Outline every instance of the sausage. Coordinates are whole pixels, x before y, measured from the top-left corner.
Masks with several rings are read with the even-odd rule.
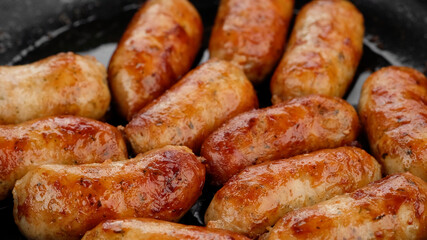
[[[224,122],[228,119],[240,113],[258,107],[258,100],[255,92],[251,84],[240,69],[231,63],[221,60],[212,59],[196,68],[189,73],[162,96],[140,111],[124,129],[126,135],[136,153],[143,152],[166,145],[183,145],[187,146],[197,153],[204,139]]]
[[[316,93],[330,96],[343,97],[352,81],[363,51],[364,21],[363,16],[350,1],[338,0],[315,0],[304,6],[299,12],[285,53],[279,65],[275,71],[270,84],[273,105],[292,98]]]
[[[152,219],[146,219],[141,218],[137,219],[109,220],[99,224],[99,225],[85,234],[82,240],[109,240],[107,239],[116,240],[122,239],[131,240],[149,240],[153,239],[160,240],[175,240],[179,239],[196,240],[248,240],[250,239],[241,235],[223,230],[211,229],[195,226],[190,226]]]
[[[272,160],[282,159],[317,150],[337,147],[350,144],[355,141],[359,130],[359,123],[357,114],[353,107],[342,99],[317,95],[312,95],[291,100],[287,102],[263,109],[255,110],[241,114],[230,120],[209,136],[202,145],[201,154],[206,159],[207,171],[210,176],[212,184],[217,185],[223,184],[232,176],[248,166]]]
[[[14,202],[14,219],[20,230],[28,239],[80,239],[86,231],[90,230],[104,220],[132,217],[145,217],[173,221],[177,221],[195,202],[201,194],[205,178],[205,168],[197,157],[186,147],[168,146],[138,155],[134,159],[117,162],[86,164],[75,166],[53,165],[43,165],[31,171],[17,182],[13,190]]]
[[[0,66],[0,124],[15,124],[42,117],[67,114],[81,116],[96,119],[102,118],[106,112],[109,106],[111,97],[108,87],[105,67],[93,57],[87,56],[82,56],[69,52],[55,55],[30,64],[17,66]]]
[[[151,0],[146,2],[134,16],[121,39],[110,61],[108,72],[110,86],[120,114],[129,120],[143,107],[159,96],[189,70],[201,45],[203,27],[201,19],[196,9],[186,0]]]
[[[233,177],[216,193],[207,210],[205,217],[206,227],[224,229],[243,234],[253,238],[265,232],[267,228],[273,225],[288,212],[303,207],[309,206],[347,192],[351,192],[381,178],[381,168],[377,161],[362,149],[351,147],[343,147],[335,149],[327,149],[287,159],[280,160],[249,167]]]
[[[260,83],[272,70],[281,56],[284,48],[288,29],[293,13],[294,0],[222,0],[220,4],[215,23],[213,27],[209,44],[209,51],[211,56],[217,58],[234,62],[240,66],[244,71],[249,80],[255,83]]]
[[[404,173],[389,176],[354,192],[339,196],[313,206],[296,210],[285,215],[274,227],[271,231],[268,240],[285,239],[380,239],[388,240],[397,239],[427,239],[427,184],[419,178],[409,173]]]
[[[12,189],[16,181],[21,178],[29,171],[40,165],[53,163],[58,164],[69,164],[67,165],[101,162],[108,160],[116,161],[128,159],[126,145],[121,134],[114,126],[94,120],[86,118],[74,116],[57,116],[55,117],[47,117],[34,120],[15,125],[0,125],[0,200],[4,199]]]
[[[359,106],[360,117],[370,144],[373,154],[382,165],[385,173],[389,174],[408,171],[427,182],[427,78],[421,73],[413,69],[405,67],[386,67],[374,73],[367,79],[362,88]]]

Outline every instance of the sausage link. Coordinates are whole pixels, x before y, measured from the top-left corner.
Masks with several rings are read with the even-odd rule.
[[[335,149],[328,149],[277,161],[269,162],[247,168],[229,180],[215,195],[207,210],[205,217],[206,227],[224,229],[243,234],[253,238],[265,232],[267,228],[273,225],[288,212],[303,207],[309,206],[347,192],[351,192],[381,178],[381,168],[375,159],[363,150],[355,147],[343,147]]]
[[[359,109],[361,120],[369,140],[370,146],[373,153],[377,159],[384,167],[385,174],[389,174],[408,171],[426,181],[427,179],[427,78],[421,73],[413,69],[405,67],[386,67],[376,72],[369,77],[363,85],[359,105]]]
[[[212,31],[209,46],[209,51],[212,57],[218,58],[234,62],[240,66],[244,71],[249,80],[255,83],[260,83],[272,70],[281,56],[284,48],[288,29],[293,13],[294,0],[222,0],[218,12]]]
[[[317,150],[328,148],[333,148],[349,144],[356,140],[359,129],[359,123],[357,114],[353,107],[343,100],[337,98],[315,95],[298,98],[265,109],[255,110],[239,115],[226,123],[208,137],[202,145],[201,154],[207,161],[207,170],[211,177],[212,183],[216,185],[224,184],[228,179],[248,166],[272,160],[282,159]]]
[[[240,69],[231,63],[221,60],[212,59],[193,70],[163,95],[141,110],[125,128],[125,132],[135,152],[139,153],[166,145],[184,145],[192,149],[196,153],[200,151],[200,146],[206,137],[228,119],[240,113],[258,107],[258,100],[255,92],[251,84]]]
[[[403,173],[389,176],[354,192],[339,196],[313,206],[297,210],[289,213],[278,222],[271,231],[269,235],[263,238],[268,240],[285,239],[379,239],[389,240],[400,239],[427,239],[427,184],[419,178],[409,173]]]
[[[152,219],[146,219],[141,218],[137,219],[109,220],[102,223],[85,234],[82,240],[118,240],[122,239],[131,240],[149,240],[153,239],[160,240],[176,240],[180,239],[193,240],[248,240],[250,239],[241,235],[223,230],[211,229],[195,226],[190,226],[174,223]]]
[[[350,1],[342,0],[315,0],[303,7],[299,13],[285,53],[271,80],[272,103],[276,104],[285,100],[314,93],[338,97],[343,97],[353,78],[361,57],[363,49],[364,21],[362,15]]]
[[[113,161],[124,160],[128,157],[125,143],[120,132],[114,126],[94,120],[81,117],[71,116],[58,116],[56,117],[48,117],[26,122],[16,125],[0,125],[0,200],[5,198],[13,188],[16,181],[21,178],[29,171],[40,165],[53,163],[58,164],[69,164],[99,163],[110,159]]]
[[[76,115],[95,119],[99,119],[103,117],[109,107],[111,96],[108,88],[106,71],[104,66],[93,57],[82,56],[69,52],[55,55],[30,64],[17,66],[0,66],[0,124],[15,124],[42,117],[66,114]]]
[[[146,2],[134,16],[121,39],[110,61],[108,72],[109,80],[112,92],[119,111],[128,120],[143,107],[159,96],[189,70],[201,45],[203,27],[201,19],[196,9],[186,0],[151,0]]]
[[[88,164],[75,166],[53,165],[43,165],[31,171],[17,182],[13,190],[14,202],[14,219],[20,230],[28,239],[80,239],[86,231],[90,230],[104,220],[132,217],[145,217],[173,221],[177,221],[194,203],[201,194],[205,178],[205,168],[197,157],[187,147],[180,147],[166,146],[166,147],[138,155],[134,159],[117,162]]]

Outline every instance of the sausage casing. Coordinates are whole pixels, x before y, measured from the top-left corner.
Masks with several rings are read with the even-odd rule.
[[[363,49],[364,21],[362,15],[354,6],[350,1],[340,0],[316,0],[309,3],[301,9],[297,17],[294,28],[284,55],[272,78],[271,82],[272,102],[276,104],[285,100],[314,93],[338,97],[343,97],[353,78],[361,57]]]
[[[267,239],[271,240],[282,239],[381,239],[387,240],[402,239],[427,239],[427,184],[419,178],[409,173],[388,176],[354,192],[339,196],[313,206],[290,212],[275,225]]]
[[[0,124],[14,124],[42,117],[65,114],[76,115],[95,119],[99,119],[104,116],[109,106],[111,97],[108,87],[105,67],[94,58],[87,56],[81,56],[70,52],[68,53],[61,53],[30,64],[17,66],[0,66]]]
[[[369,77],[363,85],[359,105],[360,118],[368,137],[372,152],[377,159],[384,167],[385,173],[389,174],[408,171],[426,181],[427,181],[427,78],[421,73],[413,69],[405,67],[386,67],[376,72]]]
[[[116,162],[87,164],[75,166],[53,165],[43,165],[25,175],[22,179],[18,180],[13,190],[14,202],[14,213],[15,221],[21,232],[30,239],[80,239],[86,231],[91,229],[104,220],[131,217],[146,217],[174,221],[178,220],[194,203],[200,195],[204,184],[205,176],[205,169],[200,160],[187,147],[179,147],[167,146],[143,154],[137,155],[134,159]]]
[[[353,107],[342,99],[317,95],[305,96],[307,97],[298,98],[268,108],[256,110],[241,114],[226,123],[208,137],[202,145],[201,154],[207,161],[207,170],[211,177],[212,184],[222,185],[233,175],[239,172],[248,166],[271,160],[281,159],[326,148],[333,148],[349,144],[356,140],[359,129],[359,123],[357,114]]]
[[[136,113],[148,103],[159,96],[189,70],[201,45],[203,30],[202,21],[196,9],[186,0],[152,0],[146,2],[133,18],[121,39],[115,52],[110,61],[108,72],[111,89],[120,113],[129,120]]]
[[[135,152],[140,153],[166,145],[184,145],[199,153],[201,144],[207,136],[225,121],[238,114],[252,109],[258,106],[258,100],[255,92],[251,84],[240,69],[231,63],[221,60],[211,59],[189,73],[169,90],[138,113],[126,127],[125,132]]]
[[[132,240],[149,240],[153,239],[160,240],[178,240],[180,239],[195,240],[250,240],[242,235],[222,230],[214,229],[210,229],[202,227],[185,225],[152,219],[146,219],[140,218],[138,219],[109,220],[99,224],[99,225],[85,234],[82,240],[117,240],[121,239]]]
[[[381,178],[381,168],[375,159],[363,150],[355,147],[343,147],[335,149],[327,149],[287,159],[280,160],[249,167],[233,177],[216,193],[206,212],[205,221],[208,227],[224,229],[243,234],[253,238],[265,232],[267,228],[273,225],[288,212],[303,207],[309,206],[347,192],[351,192]]]
[[[5,198],[12,189],[16,181],[22,177],[30,170],[44,164],[78,164],[103,162],[109,159],[115,161],[128,159],[126,146],[121,134],[114,126],[94,120],[86,118],[73,116],[57,116],[43,118],[30,121],[15,125],[0,125],[0,200]]]
[[[239,65],[244,71],[249,80],[255,83],[260,83],[273,68],[282,54],[284,47],[289,24],[293,13],[294,0],[222,0],[217,15],[212,31],[209,46],[209,51],[212,57],[221,59],[231,61]]]

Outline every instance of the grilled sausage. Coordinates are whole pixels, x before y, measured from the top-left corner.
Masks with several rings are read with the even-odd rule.
[[[151,0],[146,2],[133,18],[119,43],[117,48],[110,61],[108,72],[111,89],[120,113],[129,120],[136,113],[147,104],[160,95],[189,70],[200,47],[203,31],[201,19],[196,9],[186,0]]]
[[[55,117],[47,117],[15,125],[4,125],[0,126],[0,200],[5,198],[12,189],[16,181],[22,177],[30,170],[35,168],[40,165],[52,163],[61,164],[77,164],[103,162],[110,159],[114,161],[123,160],[127,159],[127,151],[125,143],[119,131],[111,125],[94,120],[81,117],[71,116],[59,116]]]
[[[110,103],[110,95],[106,78],[106,71],[104,67],[101,63],[97,62],[95,58],[86,56],[80,56],[70,52],[68,53],[61,53],[30,64],[18,66],[0,66],[0,124],[14,124],[42,117],[49,116],[67,114],[76,115],[95,119],[99,119],[105,115]]]
[[[352,106],[343,100],[336,98],[316,95],[312,95],[291,100],[281,104],[267,108],[244,113],[230,120],[209,136],[202,145],[201,154],[207,161],[207,170],[211,177],[212,183],[216,185],[224,184],[228,179],[248,166],[261,163],[267,161],[285,158],[321,149],[338,147],[355,142],[359,129],[359,125],[357,113]]]
[[[276,104],[285,100],[314,93],[339,97],[343,97],[353,78],[363,51],[364,22],[362,14],[348,1],[340,0],[315,0],[303,7],[299,13],[285,53],[271,80],[272,103]]]
[[[140,153],[166,145],[185,145],[199,153],[201,143],[206,137],[226,120],[242,112],[250,110],[258,106],[258,100],[254,89],[241,70],[229,62],[213,59],[205,63],[189,73],[162,96],[143,109],[132,120],[125,128],[125,132],[135,152]]]
[[[188,148],[169,146],[138,155],[134,159],[117,162],[88,164],[75,166],[53,165],[43,165],[31,171],[17,182],[13,190],[14,202],[14,213],[15,221],[21,232],[30,239],[80,239],[86,231],[91,229],[104,220],[131,217],[146,217],[174,221],[178,220],[194,203],[200,195],[204,184],[205,174],[205,167]]]
[[[401,239],[427,239],[427,184],[419,178],[409,173],[402,174],[392,175],[369,185],[352,193],[339,196],[313,206],[290,212],[275,225],[267,239],[271,240],[282,239],[380,239],[388,240]]]
[[[377,159],[384,167],[385,173],[389,174],[408,171],[426,181],[427,180],[427,78],[422,74],[416,70],[405,67],[386,67],[372,74],[366,81],[363,86],[360,99],[359,108],[361,120],[368,137],[372,152]]]
[[[283,53],[288,28],[293,12],[294,0],[222,0],[218,12],[212,31],[209,46],[209,51],[212,57],[218,58],[234,62],[240,66],[244,71],[249,80],[255,83],[260,83],[273,68]]]
[[[193,226],[188,226],[180,224],[151,219],[146,219],[140,218],[138,219],[109,220],[102,223],[85,234],[82,240],[117,240],[121,239],[132,240],[149,240],[153,239],[160,240],[177,240],[181,239],[194,240],[249,240],[249,239],[241,235],[223,230],[209,229],[203,227]]]
[[[269,162],[247,168],[229,180],[215,195],[206,212],[205,219],[206,227],[224,229],[243,234],[253,238],[263,233],[288,212],[303,207],[309,206],[347,192],[351,192],[381,178],[381,171],[380,166],[373,157],[361,149],[353,147],[342,147],[335,149],[328,149],[277,161]]]

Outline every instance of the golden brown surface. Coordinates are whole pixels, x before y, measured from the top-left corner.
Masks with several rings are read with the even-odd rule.
[[[106,78],[106,72],[105,67],[94,58],[89,56],[82,56],[69,52],[55,55],[30,64],[17,66],[0,66],[0,124],[14,124],[42,117],[65,114],[76,115],[96,119],[103,117],[109,106],[110,102],[110,94]]]
[[[197,157],[186,147],[167,146],[137,156],[133,159],[118,162],[98,163],[74,166],[54,165],[44,165],[30,172],[17,182],[13,190],[14,202],[14,213],[15,221],[21,232],[30,239],[79,239],[86,232],[105,220],[132,217],[145,217],[176,221],[190,208],[201,194],[205,178],[205,168]]]
[[[123,239],[130,240],[149,240],[153,239],[160,240],[179,240],[183,239],[194,240],[249,240],[249,239],[241,235],[223,230],[209,229],[202,227],[185,225],[163,221],[152,219],[146,219],[141,218],[137,219],[111,220],[102,223],[85,234],[82,240],[119,240]]]
[[[285,100],[314,93],[339,97],[343,97],[353,78],[361,57],[363,48],[364,22],[362,14],[348,1],[340,0],[315,0],[304,6],[299,12],[285,53],[271,80],[272,102],[276,104]]]
[[[86,118],[73,116],[58,116],[38,119],[15,125],[0,125],[0,200],[5,198],[12,189],[16,181],[21,178],[30,170],[44,164],[69,164],[67,165],[101,162],[111,159],[113,161],[124,160],[128,158],[126,146],[124,141],[119,131],[114,126],[94,120]]]
[[[359,106],[360,118],[368,137],[371,149],[374,155],[384,167],[383,170],[388,174],[408,171],[426,181],[427,181],[427,80],[425,76],[419,72],[413,69],[405,67],[386,67],[376,72],[369,77],[363,85]]]
[[[248,79],[255,83],[260,83],[273,68],[282,55],[285,44],[289,23],[293,14],[293,10],[294,0],[222,0],[217,15],[212,31],[209,46],[209,51],[211,56],[236,63],[243,69]]]
[[[125,128],[125,132],[135,152],[139,153],[167,145],[185,145],[197,153],[205,138],[225,121],[238,114],[258,107],[258,100],[255,92],[251,84],[240,69],[231,63],[221,60],[212,59],[193,70],[164,94],[140,111]]]
[[[144,4],[134,16],[121,39],[115,52],[110,61],[108,72],[111,89],[120,113],[129,120],[136,113],[147,104],[160,95],[189,70],[201,45],[203,30],[201,19],[196,9],[186,0],[150,0]]]
[[[265,232],[268,227],[272,226],[287,213],[298,208],[309,206],[347,192],[351,192],[381,178],[381,171],[380,166],[375,159],[363,150],[355,147],[342,147],[335,149],[327,149],[287,159],[280,160],[249,167],[233,177],[215,195],[206,212],[205,219],[206,227],[225,229],[252,237],[256,237]]]
[[[387,177],[352,193],[339,196],[313,206],[290,212],[275,225],[267,239],[271,240],[280,239],[290,240],[295,239],[347,239],[351,240],[362,239],[378,239],[389,240],[400,239],[405,240],[414,239],[427,239],[427,185],[423,180],[408,173],[404,173]]]
[[[357,114],[353,107],[343,100],[337,98],[315,95],[294,99],[278,105],[241,114],[227,122],[208,137],[202,145],[201,154],[207,161],[207,170],[211,177],[212,183],[218,185],[223,184],[232,176],[248,166],[261,163],[267,161],[285,158],[325,148],[333,148],[349,144],[356,140],[359,130],[359,123]]]

